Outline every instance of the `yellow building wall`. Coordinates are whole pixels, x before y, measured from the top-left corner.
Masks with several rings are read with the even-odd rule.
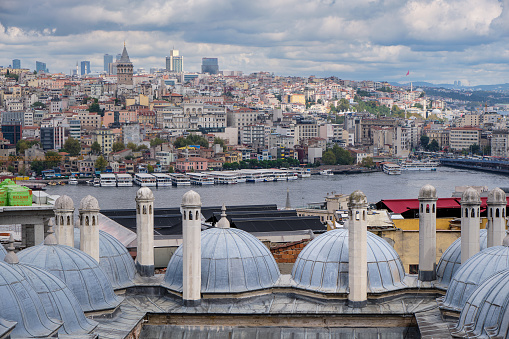
[[[149,104],[149,97],[145,95],[141,94],[139,96],[139,101],[140,105],[147,106],[148,108]]]
[[[419,219],[399,219],[401,220],[395,219],[397,220],[393,220],[395,227],[404,230],[419,230]],[[437,218],[436,222],[436,226],[437,230],[450,230],[449,226],[450,222],[453,218]],[[487,221],[487,219],[482,217],[481,222],[481,228],[484,229]]]
[[[294,103],[305,104],[305,95],[303,94],[292,94],[290,97],[290,103]]]
[[[126,101],[126,107],[133,105],[137,104],[136,103],[136,100],[133,98],[127,98]]]

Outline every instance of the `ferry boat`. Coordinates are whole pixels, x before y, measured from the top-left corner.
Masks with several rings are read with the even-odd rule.
[[[191,184],[190,179],[187,175],[182,174],[178,173],[172,173],[168,175],[171,177],[172,185],[175,186],[188,186]]]
[[[264,180],[264,182],[270,182],[275,181],[275,175],[273,170],[260,170],[262,171],[262,175]]]
[[[214,181],[217,184],[237,184],[237,178],[238,176],[236,172],[232,171],[223,171],[221,172],[217,172],[213,173]]]
[[[287,170],[286,173],[286,178],[288,181],[293,180],[297,180],[298,178],[298,173],[293,170]]]
[[[122,174],[116,174],[116,181],[117,187],[132,187],[133,185],[133,179],[131,175],[126,173]]]
[[[276,170],[275,172],[274,170],[274,175],[275,181],[286,181],[287,179],[287,173],[285,171],[281,170]]]
[[[168,174],[162,173],[154,173],[152,174],[156,179],[156,186],[159,187],[168,187],[172,186],[172,179]]]
[[[264,177],[262,172],[258,170],[241,170],[244,174],[246,178],[246,182],[254,182],[252,183],[258,182],[262,182],[264,181]]]
[[[399,165],[392,163],[386,163],[384,164],[382,169],[384,173],[391,175],[400,175],[401,173],[401,168]]]
[[[433,161],[404,161],[406,162],[402,162],[400,166],[402,171],[435,171],[437,170],[437,166],[439,166],[439,162]]]
[[[92,183],[94,187],[98,187],[102,185],[100,183],[100,179],[99,177],[95,177]]]
[[[299,168],[295,169],[292,169],[297,172],[298,177],[302,178],[306,178],[311,177],[311,168]]]
[[[327,169],[320,171],[320,175],[323,175],[330,176],[334,175],[332,171],[330,169]]]
[[[70,185],[78,185],[78,181],[76,177],[74,176],[73,176],[69,178],[68,183]]]
[[[187,175],[190,179],[191,184],[196,185],[213,185],[214,183],[214,177],[209,174],[203,173],[187,173]]]
[[[146,173],[136,173],[134,176],[134,183],[140,186],[155,187],[157,184],[156,179],[153,175]]]
[[[100,175],[100,186],[103,187],[115,187],[116,185],[116,179],[115,174],[111,173],[103,173],[101,174]]]
[[[236,171],[237,175],[237,183],[245,183],[247,180],[246,174],[242,172],[238,171]]]

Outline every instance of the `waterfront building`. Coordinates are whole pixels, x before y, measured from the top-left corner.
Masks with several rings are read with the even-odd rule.
[[[189,157],[187,158],[181,158],[176,160],[176,169],[181,172],[196,171],[206,171],[208,168],[207,163],[208,165],[208,159],[207,159],[200,157]]]
[[[451,128],[450,133],[449,140],[450,148],[455,151],[460,151],[464,149],[467,149],[471,146],[475,144],[480,146],[481,134],[481,129],[474,127],[458,127],[456,128]]]
[[[495,130],[492,132],[491,145],[491,155],[495,157],[508,158],[509,156],[509,130]]]

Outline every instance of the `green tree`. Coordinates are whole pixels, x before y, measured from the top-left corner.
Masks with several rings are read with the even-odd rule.
[[[322,162],[327,165],[332,165],[336,164],[336,157],[333,151],[329,149],[330,150],[325,151],[322,156]]]
[[[112,148],[112,152],[117,152],[121,151],[125,149],[125,145],[122,142],[118,141],[118,142],[113,143]]]
[[[71,137],[70,137],[65,141],[64,146],[65,151],[69,153],[72,156],[78,156],[81,152],[81,144],[78,140]]]
[[[165,141],[164,140],[157,137],[150,140],[150,145],[151,147],[155,147],[165,143]]]
[[[184,147],[190,145],[198,145],[201,147],[206,148],[209,146],[208,141],[207,139],[201,136],[197,135],[188,135],[186,138],[182,137],[177,138],[174,143],[174,146],[178,148]]]
[[[92,154],[100,154],[102,149],[101,150],[101,146],[96,140],[91,146],[91,150]]]
[[[102,172],[106,167],[107,167],[108,163],[105,158],[102,155],[98,157],[94,165],[94,167],[98,170]]]
[[[336,158],[336,164],[345,165],[349,165],[353,164],[355,160],[353,156],[350,153],[350,152],[341,147],[337,146],[339,145],[334,145],[332,149],[332,151],[334,154]]]
[[[102,111],[98,103],[96,102],[95,102],[91,104],[88,109],[90,113],[91,112],[101,113]]]
[[[61,159],[61,155],[57,154],[59,153],[55,151],[47,151],[45,155],[45,165],[46,169],[55,167],[56,166],[60,163]]]
[[[41,109],[45,108],[45,104],[41,102],[37,101],[38,102],[35,102],[30,106],[37,109]]]
[[[7,167],[7,171],[13,173],[13,174],[15,173],[15,169],[14,166],[10,165]]]
[[[154,171],[154,167],[150,164],[147,165],[147,170],[149,173],[153,173]]]
[[[31,162],[30,167],[32,171],[37,173],[37,175],[41,175],[42,171],[45,169],[46,169],[44,161],[36,160],[35,160]]]
[[[132,150],[132,151],[136,151],[137,147],[137,145],[135,143],[131,142],[129,142],[126,147]]]
[[[427,149],[429,142],[429,137],[425,135],[422,135],[420,138],[420,144],[422,148]]]
[[[170,166],[168,170],[169,173],[174,173],[174,167],[172,166]]]
[[[480,154],[480,146],[478,144],[474,144],[469,147],[469,149],[470,153],[475,154]]]
[[[147,150],[148,148],[146,145],[142,144],[138,146],[137,145],[136,151],[141,152],[139,151]]]
[[[373,168],[374,166],[373,158],[371,157],[366,157],[364,158],[363,158],[360,164],[362,167],[369,168]]]
[[[336,108],[339,111],[348,111],[350,107],[349,101],[343,98],[339,101],[339,102]]]
[[[436,152],[440,150],[439,144],[438,143],[436,139],[432,139],[432,140],[429,144],[427,148],[428,150],[432,152]]]

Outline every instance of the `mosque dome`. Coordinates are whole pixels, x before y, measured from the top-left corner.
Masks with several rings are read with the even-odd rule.
[[[39,296],[27,280],[9,265],[1,261],[0,266],[0,317],[8,321],[17,323],[12,333],[12,337],[20,337],[24,338],[33,337],[48,337],[56,333],[62,324],[61,322],[50,318],[46,312]]]
[[[509,268],[509,247],[505,246],[493,246],[485,249],[471,257],[463,264],[460,267],[454,275],[450,283],[446,294],[440,307],[449,310],[460,312],[468,298],[481,283],[489,277],[496,273]]]
[[[487,203],[490,204],[507,204],[506,193],[501,189],[497,187],[492,190],[488,193]]]
[[[442,113],[440,109],[433,109],[432,112],[432,114],[441,114]]]
[[[481,204],[480,196],[478,191],[471,187],[469,187],[462,193],[461,203],[474,204]]]
[[[141,187],[137,192],[136,196],[136,200],[154,200],[154,196],[152,191],[150,188],[146,187]]]
[[[279,278],[280,273],[274,258],[267,247],[254,236],[244,231],[234,228],[212,228],[201,232],[201,246],[202,250],[201,257],[201,293],[236,293],[263,289],[273,287]],[[163,285],[172,290],[181,292],[183,288],[183,249],[181,245],[171,258],[165,275]]]
[[[31,247],[18,252],[20,262],[29,264],[44,269],[57,277],[65,283],[74,294],[85,312],[107,310],[114,309],[122,302],[123,298],[116,295],[110,282],[100,267],[96,260],[87,254],[70,246],[51,244],[49,237],[54,238],[53,234],[50,233],[43,244]]]
[[[349,284],[348,271],[349,258],[348,251],[348,229],[335,229],[322,234],[310,242],[300,253],[293,267],[292,278],[296,283],[296,287],[308,290],[327,293],[347,293]],[[383,239],[368,231],[367,234],[368,293],[377,293],[395,290],[405,287],[403,280],[405,276],[404,268],[397,252]]]
[[[133,279],[134,280],[136,272],[134,261],[125,246],[113,236],[106,232],[99,230],[99,266],[104,272],[110,281],[114,290],[130,287],[134,285]],[[74,228],[74,247],[79,249],[80,245],[80,232],[79,228]]]
[[[471,338],[475,337],[492,338],[509,338],[509,268],[493,275],[483,282],[471,295],[466,302],[461,314],[453,335],[462,336]]]
[[[96,198],[90,195],[88,195],[82,199],[80,203],[79,210],[88,210],[99,211],[99,206],[98,202]]]
[[[352,205],[362,205],[367,204],[367,199],[363,192],[359,190],[355,190],[349,197],[349,204]]]
[[[57,210],[73,210],[74,208],[74,203],[72,199],[68,196],[66,195],[62,195],[55,201],[54,208]]]
[[[453,242],[444,252],[441,257],[438,263],[436,271],[437,281],[435,287],[442,289],[447,289],[454,275],[458,270],[461,265],[461,237]],[[480,229],[480,249],[481,251],[487,248],[487,229]]]
[[[427,185],[422,186],[419,192],[419,196],[418,194],[419,199],[437,199],[437,196],[435,187],[429,184],[425,184]]]
[[[182,206],[201,206],[201,199],[199,194],[193,190],[189,190],[183,195],[182,200]]]
[[[4,261],[3,260],[4,258],[7,253],[3,245],[0,244],[0,260]]]

